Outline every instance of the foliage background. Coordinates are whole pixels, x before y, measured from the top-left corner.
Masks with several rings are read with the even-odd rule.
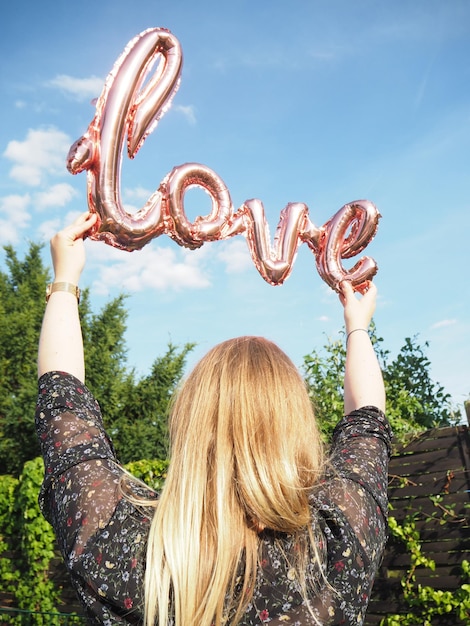
[[[12,247],[5,247],[6,271],[0,271],[0,577],[3,589],[12,593],[17,607],[31,610],[60,609],[60,589],[49,579],[49,564],[54,555],[54,539],[52,530],[39,512],[37,497],[42,478],[43,468],[34,428],[34,412],[36,397],[36,353],[44,307],[44,292],[51,275],[41,260],[41,246],[31,243],[24,259],[20,260]],[[195,345],[190,342],[181,347],[169,343],[164,354],[155,358],[148,374],[140,377],[128,364],[125,338],[127,314],[124,294],[112,299],[97,313],[92,311],[88,291],[84,289],[80,305],[87,374],[87,384],[100,402],[107,430],[112,436],[119,457],[131,472],[158,489],[164,481],[168,454],[166,419],[170,400],[184,373],[187,356]],[[387,394],[387,412],[398,440],[411,433],[456,423],[461,416],[442,386],[430,376],[431,364],[426,354],[427,343],[421,346],[417,337],[407,338],[397,356],[393,359],[373,326],[371,332],[372,340],[382,367]],[[303,372],[326,442],[343,411],[343,375],[346,352],[344,339],[336,340],[328,339],[322,349],[314,349],[304,359]]]

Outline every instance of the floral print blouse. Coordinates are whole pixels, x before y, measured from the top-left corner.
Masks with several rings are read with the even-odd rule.
[[[146,547],[152,509],[146,511],[133,505],[122,493],[119,482],[124,473],[116,458],[111,441],[104,430],[99,405],[84,384],[70,374],[50,371],[41,377],[36,415],[37,430],[45,463],[45,476],[40,495],[40,504],[44,514],[53,526],[74,586],[92,624],[142,624],[143,608],[143,587]],[[260,556],[256,583],[252,599],[239,624],[245,626],[268,624],[272,626],[351,625],[360,626],[363,621],[371,589],[386,540],[387,478],[391,431],[383,413],[374,407],[364,407],[343,418],[335,429],[331,452],[331,462],[323,480],[311,493],[312,522],[318,541],[318,550],[323,556],[323,571],[319,574],[311,561],[307,566],[307,582],[316,581],[315,593],[310,598],[310,611],[304,604],[295,571],[289,564],[289,554],[294,554],[296,543],[293,537],[265,530],[260,535]],[[139,495],[157,499],[154,491],[138,485],[131,488]]]

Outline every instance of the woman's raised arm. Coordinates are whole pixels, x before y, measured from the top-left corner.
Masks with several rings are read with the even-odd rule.
[[[374,284],[370,283],[368,290],[362,297],[357,298],[350,283],[345,280],[341,285],[340,299],[344,307],[344,316],[346,328],[346,337],[347,351],[344,382],[344,404],[345,414],[363,406],[372,405],[384,411],[385,407],[385,393],[382,373],[368,333],[368,328],[375,310],[377,289]]]
[[[48,295],[48,300],[41,330],[38,353],[38,377],[49,371],[63,371],[73,375],[83,382],[85,378],[85,371],[82,336],[78,310],[78,284],[85,262],[85,254],[83,238],[96,221],[96,215],[86,212],[81,215],[71,224],[55,235],[51,241],[51,253],[54,271],[54,279]]]

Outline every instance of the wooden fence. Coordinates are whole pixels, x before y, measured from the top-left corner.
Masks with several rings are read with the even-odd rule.
[[[396,450],[391,460],[389,476],[389,496],[392,509],[390,513],[400,522],[408,515],[416,514],[416,526],[422,541],[422,553],[435,562],[435,570],[423,567],[416,568],[416,583],[442,590],[456,590],[462,584],[461,564],[464,559],[470,560],[470,435],[468,426],[458,426],[427,431]],[[376,626],[382,618],[393,613],[414,613],[404,601],[400,581],[407,573],[411,561],[402,542],[394,538],[390,538],[374,587],[365,624],[369,626]],[[452,619],[442,616],[433,621],[433,626],[454,626],[458,623],[454,615]]]

